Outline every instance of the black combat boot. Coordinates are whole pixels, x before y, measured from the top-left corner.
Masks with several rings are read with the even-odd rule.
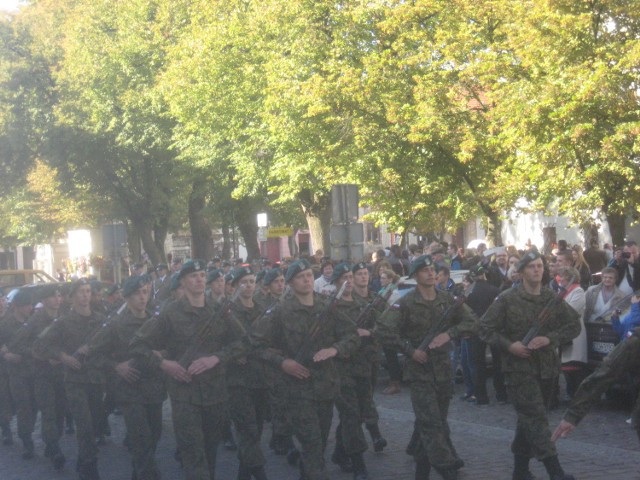
[[[340,467],[343,472],[350,473],[354,472],[352,461],[350,457],[345,453],[343,448],[341,444],[337,442],[334,449],[331,459],[332,462]]]
[[[265,466],[261,466],[257,467],[253,467],[251,470],[251,474],[255,480],[268,480],[264,467]]]
[[[294,447],[292,447],[287,453],[286,457],[288,464],[292,466],[296,466],[299,463],[300,459],[300,453],[298,449]]]
[[[522,455],[514,455],[514,468],[512,478],[512,480],[535,480],[535,478],[529,469],[529,457]]]
[[[435,469],[440,475],[443,479],[444,480],[457,480],[458,476],[458,471],[459,470],[454,467],[434,467]]]
[[[428,480],[430,475],[431,467],[428,457],[425,455],[420,457],[416,457],[416,465],[415,480]]]
[[[33,441],[30,439],[26,439],[24,440],[23,441],[23,449],[22,458],[25,460],[30,460],[34,458],[35,454],[35,449]]]
[[[78,466],[77,469],[80,480],[100,480],[100,479],[97,467],[97,461],[95,458],[93,461]]]
[[[372,439],[373,444],[375,452],[382,452],[387,445],[388,444],[385,438],[383,438],[380,431],[377,423],[373,424],[367,424],[366,427],[369,432]]]
[[[575,480],[575,478],[571,475],[566,474],[560,465],[557,455],[544,459],[543,462],[546,470],[549,475],[550,480]]]
[[[414,429],[409,443],[406,448],[406,454],[411,456],[415,456],[418,452],[420,445],[420,435],[418,430],[414,425]]]
[[[351,462],[353,468],[354,480],[367,480],[369,479],[367,470],[364,461],[362,453],[358,453],[350,456]]]
[[[251,480],[251,473],[250,469],[241,462],[240,462],[238,471],[237,480]]]
[[[2,443],[3,445],[8,446],[13,445],[13,438],[11,429],[9,423],[4,423],[1,425],[2,435],[3,438]]]

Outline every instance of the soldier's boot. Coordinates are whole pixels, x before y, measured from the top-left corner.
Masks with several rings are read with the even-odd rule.
[[[443,479],[444,480],[457,480],[458,476],[458,470],[454,467],[434,467],[435,469],[440,475]]]
[[[300,452],[295,446],[291,448],[290,448],[286,455],[287,463],[292,466],[296,466],[299,463],[300,459]]]
[[[571,475],[566,474],[560,465],[557,455],[544,459],[543,462],[546,470],[549,475],[550,480],[575,480],[575,478]]]
[[[428,457],[425,455],[420,457],[416,457],[416,465],[415,480],[428,480],[430,475],[431,467]]]
[[[331,461],[335,464],[339,466],[343,472],[350,473],[354,471],[354,467],[351,458],[345,453],[343,447],[337,442],[331,457]]]
[[[251,472],[249,468],[242,462],[240,462],[238,472],[237,480],[251,480]]]
[[[531,472],[529,469],[529,465],[530,457],[523,455],[514,455],[514,468],[512,478],[512,480],[535,480],[535,476]]]
[[[22,458],[25,460],[30,460],[34,458],[35,454],[35,449],[33,441],[29,438],[30,439],[24,439],[23,442],[23,449]]]
[[[418,430],[415,426],[409,443],[406,448],[406,454],[410,456],[415,456],[418,452],[419,447],[420,443],[420,435]]]
[[[6,422],[1,425],[2,435],[3,438],[2,443],[3,445],[8,446],[13,445],[13,439],[12,432],[10,426],[8,422]]]
[[[80,465],[77,467],[79,478],[81,480],[100,480],[100,479],[97,467],[97,459],[95,459],[90,462]]]
[[[369,479],[367,470],[364,461],[362,453],[357,453],[359,454],[354,454],[350,456],[351,461],[353,468],[353,476],[354,480],[367,480]]]
[[[367,424],[366,427],[369,432],[372,439],[373,444],[375,452],[382,452],[383,450],[388,444],[385,438],[382,437],[378,424],[374,423],[375,424]]]
[[[257,467],[253,467],[251,470],[251,474],[255,480],[268,480],[268,478],[265,471],[264,466],[259,466]]]

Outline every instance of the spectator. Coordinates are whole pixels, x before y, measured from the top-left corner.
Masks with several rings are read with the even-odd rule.
[[[620,289],[625,295],[630,294],[640,289],[640,269],[637,243],[632,240],[626,242],[620,255],[617,255],[611,266],[618,270],[618,277],[617,284]]]
[[[450,269],[446,266],[441,266],[438,271],[436,278],[436,289],[443,291],[449,291],[453,290],[455,286],[455,282],[450,278]]]
[[[408,260],[403,259],[399,245],[393,245],[390,249],[390,254],[388,260],[392,267],[394,271],[397,275],[404,276],[408,273],[409,269],[409,264]]]
[[[630,300],[631,306],[630,312],[621,319],[620,320],[618,312],[614,312],[611,318],[612,327],[619,336],[621,341],[623,341],[631,335],[636,328],[640,326],[640,295],[633,295]]]
[[[314,292],[325,295],[329,295],[335,290],[335,286],[331,282],[331,277],[333,273],[333,264],[331,260],[325,258],[321,264],[320,271],[320,276],[314,282]]]
[[[454,243],[452,243],[448,246],[447,253],[450,259],[450,266],[451,270],[462,270],[462,259],[458,250],[458,246]]]
[[[626,305],[620,303],[624,301],[625,296],[623,292],[616,286],[618,273],[617,270],[611,267],[607,267],[602,270],[601,274],[602,280],[600,284],[592,286],[586,291],[585,298],[586,303],[585,307],[584,318],[584,322],[592,322],[617,308],[624,308]]]
[[[573,267],[579,272],[580,276],[580,285],[584,290],[588,289],[591,284],[591,271],[588,265],[583,256],[582,247],[578,245],[574,245],[571,250],[572,250]]]
[[[583,253],[584,259],[588,265],[589,269],[592,274],[600,272],[607,266],[608,262],[607,256],[604,250],[598,249],[598,242],[597,238],[592,238],[589,243],[589,247]]]
[[[508,269],[508,256],[505,247],[499,247],[496,251],[495,256],[488,269],[486,269],[486,276],[488,282],[501,290],[505,288],[508,283],[507,273]]]

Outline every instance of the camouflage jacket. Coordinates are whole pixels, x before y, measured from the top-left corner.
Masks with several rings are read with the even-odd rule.
[[[58,363],[53,365],[47,360],[33,357],[33,345],[39,335],[48,327],[53,323],[54,319],[48,315],[43,308],[32,315],[26,324],[16,332],[16,334],[8,347],[11,352],[22,355],[25,360],[30,362],[35,374],[40,377],[46,377],[51,375],[60,374],[62,371],[62,365]]]
[[[282,383],[289,395],[299,398],[306,398],[322,400],[334,399],[339,390],[339,378],[334,359],[330,359],[320,362],[313,362],[312,357],[315,352],[325,348],[334,347],[338,352],[337,358],[347,359],[356,351],[359,345],[355,324],[337,311],[329,311],[330,299],[314,293],[314,304],[310,306],[302,305],[295,295],[290,295],[256,323],[250,334],[251,342],[258,356],[280,371]],[[311,371],[311,377],[307,379],[298,379],[283,372],[280,367],[285,359],[297,359]],[[324,318],[319,332],[310,343],[310,331],[317,322],[317,318]],[[308,344],[308,351],[302,352]]]
[[[90,342],[89,347],[88,362],[96,368],[102,369],[115,379],[115,397],[117,402],[146,403],[162,403],[166,397],[165,379],[160,369],[156,366],[150,364],[148,360],[143,358],[133,359],[129,351],[129,344],[135,333],[151,316],[149,315],[145,318],[135,318],[129,310],[125,309],[122,313],[103,325]],[[115,368],[120,362],[131,361],[130,365],[140,371],[140,379],[134,383],[129,383],[115,373]]]
[[[505,291],[499,295],[481,319],[479,336],[484,341],[506,352],[502,357],[503,372],[507,375],[511,373],[527,373],[537,375],[541,378],[553,378],[559,374],[560,362],[558,346],[570,342],[582,331],[578,313],[547,287],[542,287],[540,295],[530,295],[521,285]],[[550,345],[533,351],[530,358],[520,358],[508,352],[509,346],[517,341],[522,341],[546,305],[549,309],[549,318],[542,326],[537,336],[549,337]]]
[[[339,359],[337,363],[341,375],[348,375],[354,377],[370,377],[372,373],[372,365],[375,360],[375,355],[378,349],[371,336],[369,337],[360,337],[360,346],[348,359]],[[355,323],[361,313],[366,307],[368,301],[359,297],[354,296],[353,301],[338,300],[336,310]],[[375,311],[371,309],[371,319],[375,321]],[[370,325],[368,329],[373,329]]]
[[[18,334],[23,331],[28,322],[24,323],[21,322],[11,313],[4,317],[0,323],[0,347],[5,345],[11,353],[22,355],[22,359],[16,363],[11,362],[4,360],[6,370],[10,375],[17,376],[32,376],[34,372],[33,358],[29,351],[26,352],[22,350],[18,351],[15,347],[15,340]]]
[[[449,353],[451,345],[446,344],[439,348],[428,351],[428,360],[424,365],[413,360],[411,356],[427,336],[433,336],[446,332],[453,339],[473,335],[477,330],[477,318],[467,305],[455,305],[455,299],[448,292],[436,291],[435,300],[426,300],[417,288],[401,298],[382,314],[377,323],[376,334],[383,346],[392,348],[407,355],[404,378],[408,381],[417,381],[435,378],[438,383],[450,382],[451,376]],[[443,314],[450,308],[446,318],[442,323]]]
[[[190,383],[182,383],[170,378],[167,382],[167,388],[173,400],[200,405],[215,405],[226,401],[225,367],[228,362],[234,356],[233,349],[242,335],[229,319],[222,315],[218,315],[221,306],[207,298],[204,307],[198,308],[191,305],[186,297],[170,304],[158,315],[148,320],[134,335],[130,345],[130,353],[134,357],[158,367],[162,361],[153,351],[166,351],[168,360],[181,361],[184,354],[193,345],[199,347],[195,358],[216,355],[220,361],[218,365],[192,378]],[[201,339],[198,335],[208,322],[212,322],[210,332]]]
[[[88,316],[83,316],[72,310],[68,314],[56,319],[44,330],[38,336],[33,346],[34,355],[39,358],[50,360],[59,360],[62,353],[74,356],[82,363],[82,368],[77,370],[64,366],[65,382],[99,384],[104,383],[104,378],[100,370],[93,367],[86,362],[84,355],[78,355],[78,351],[83,345],[88,345],[90,341],[107,320],[103,315],[93,312]]]

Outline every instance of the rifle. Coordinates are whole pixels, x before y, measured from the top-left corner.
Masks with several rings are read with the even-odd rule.
[[[536,337],[541,329],[550,318],[551,316],[551,308],[562,300],[566,290],[564,287],[560,287],[557,295],[550,299],[533,323],[529,330],[521,342],[526,347],[532,339]]]
[[[360,313],[356,319],[355,322],[358,328],[363,328],[366,324],[368,317],[370,311],[382,304],[383,305],[387,303],[391,295],[395,289],[395,284],[389,284],[385,289],[381,290],[366,306]]]
[[[334,293],[331,297],[331,300],[329,304],[323,311],[316,315],[316,318],[304,339],[302,344],[299,349],[294,358],[297,363],[302,364],[308,358],[309,352],[313,346],[314,341],[322,330],[327,316],[334,311],[338,301],[342,296],[348,282],[344,282],[339,290]]]
[[[87,353],[82,352],[83,347],[88,347],[91,341],[98,333],[108,322],[104,322],[99,324],[86,335],[84,339],[82,344],[77,348],[71,356],[80,362],[83,367],[87,356]]]
[[[435,328],[431,329],[430,333],[425,336],[423,340],[417,348],[417,350],[420,350],[424,352],[427,352],[429,345],[433,340],[437,336],[443,332],[443,328],[450,314],[456,309],[462,305],[466,301],[466,297],[463,295],[454,297],[454,303],[447,307],[442,314],[438,323]]]
[[[187,369],[199,353],[208,335],[211,333],[213,326],[217,321],[226,317],[231,313],[232,307],[240,292],[240,288],[238,288],[231,297],[226,299],[217,313],[209,319],[191,339],[190,344],[177,362],[184,368]],[[243,331],[244,327],[241,326]]]

